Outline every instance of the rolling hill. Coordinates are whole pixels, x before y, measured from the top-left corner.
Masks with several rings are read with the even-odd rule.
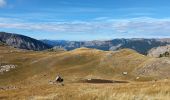
[[[67,51],[61,46],[54,47],[46,50],[42,49],[44,51],[36,51],[40,49],[34,49],[34,47],[29,49],[20,47],[20,43],[24,43],[25,45],[29,47],[29,43],[36,44],[26,40],[31,38],[25,36],[22,41],[26,42],[18,42],[20,40],[20,36],[15,39],[15,34],[14,36],[8,37],[1,36],[0,49],[0,99],[19,100],[17,99],[26,100],[47,100],[45,99],[53,100],[57,99],[66,100],[70,99],[77,100],[92,100],[96,99],[102,100],[107,98],[108,99],[134,99],[134,94],[139,98],[151,99],[149,98],[156,99],[163,98],[166,100],[170,95],[169,90],[170,66],[170,58],[168,57],[154,58],[156,57],[143,55],[134,50],[125,48],[117,50],[113,47],[111,51],[105,51],[98,49],[93,49],[93,47],[87,48],[83,47],[72,50]],[[64,79],[64,87],[57,84],[53,84],[54,79],[59,73]],[[134,43],[128,42],[129,44],[138,45],[137,48],[145,45],[139,45],[141,42]],[[10,41],[11,39],[16,42],[11,44],[4,41]],[[93,42],[100,47],[104,43]],[[119,45],[115,47],[122,47]],[[61,44],[64,41],[60,41]],[[145,49],[149,47],[143,48]],[[74,41],[73,44],[74,47]],[[104,45],[105,48],[105,42]]]
[[[117,51],[104,51],[95,49],[83,48],[76,49],[72,51],[66,51],[50,52],[46,51],[42,52],[26,51],[13,48],[6,46],[1,46],[0,48],[1,62],[0,60],[1,65],[14,65],[18,67],[8,72],[4,72],[4,73],[0,75],[0,85],[4,84],[15,83],[27,84],[26,83],[32,84],[47,84],[49,80],[53,80],[55,76],[59,73],[59,74],[63,75],[67,82],[74,82],[89,78],[96,78],[113,79],[122,80],[135,81],[138,76],[141,79],[136,81],[143,81],[158,79],[164,79],[169,78],[170,63],[168,58],[153,58],[142,55],[132,50],[128,49],[124,49]],[[123,72],[127,72],[127,75],[123,75]]]
[[[158,99],[159,97],[166,99],[169,95],[169,82],[164,80],[168,80],[170,77],[170,58],[156,58],[150,57],[140,54],[133,50],[129,49],[123,49],[116,51],[104,51],[95,49],[85,48],[81,48],[70,51],[59,50],[54,52],[50,51],[35,51],[23,50],[4,45],[0,45],[0,99],[11,99],[15,100],[22,99],[42,100],[49,99],[62,99],[60,100],[77,99],[85,100],[87,99],[92,100],[96,98],[100,100],[103,98],[117,99],[134,98],[134,94],[140,98],[147,98],[145,99],[154,98]],[[54,80],[57,74],[59,74],[64,78],[64,82],[65,86],[60,86],[49,83]],[[114,80],[114,82],[121,82],[119,83],[102,83],[98,84],[94,83],[86,83],[85,79],[86,80],[90,79],[99,80]]]

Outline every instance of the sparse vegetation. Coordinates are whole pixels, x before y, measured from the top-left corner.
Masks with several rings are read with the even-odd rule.
[[[3,99],[11,99],[16,100],[21,99],[25,100],[29,99],[36,100],[81,100],[169,100],[170,94],[170,82],[168,81],[161,81],[157,82],[141,82],[137,83],[119,84],[96,84],[76,83],[68,83],[63,87],[55,85],[47,85],[39,86],[19,89],[15,89],[10,91],[0,91],[0,98]]]
[[[0,41],[0,46],[5,46],[6,44]]]
[[[170,54],[167,50],[166,52],[162,54],[161,53],[159,57],[169,57],[170,55]]]
[[[164,64],[163,59],[157,58],[152,58],[139,54],[133,50],[125,49],[113,52],[111,51],[103,51],[94,49],[82,48],[71,51],[65,52],[52,52],[44,51],[40,52],[20,50],[15,48],[11,48],[6,46],[0,46],[0,51],[1,63],[8,63],[13,64],[18,66],[16,68],[0,75],[0,99],[11,99],[16,100],[21,99],[44,100],[48,99],[51,100],[59,99],[64,100],[72,99],[73,100],[111,100],[117,99],[121,100],[128,99],[159,99],[168,100],[170,94],[169,79],[168,69],[170,65]],[[64,86],[60,86],[52,84],[48,84],[50,80],[54,80],[57,73],[61,74],[65,81]],[[96,84],[90,81],[91,83],[84,81],[79,81],[85,79],[102,79],[110,82],[110,83],[100,83]],[[114,80],[121,83],[112,83],[109,80]],[[126,75],[121,74],[123,71]],[[164,73],[163,77],[160,73]],[[148,71],[144,72],[147,68]],[[152,73],[148,74],[148,72],[152,72]],[[164,79],[168,79],[165,82]],[[157,79],[159,81],[153,81]],[[151,71],[152,69],[156,71]],[[156,70],[159,68],[159,71]]]

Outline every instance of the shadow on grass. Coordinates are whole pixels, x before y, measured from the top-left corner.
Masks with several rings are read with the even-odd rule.
[[[0,100],[5,100],[9,99],[8,96],[0,96]]]

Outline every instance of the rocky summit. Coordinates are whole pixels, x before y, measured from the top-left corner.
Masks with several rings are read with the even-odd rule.
[[[22,49],[33,50],[37,51],[42,50],[48,49],[52,47],[51,46],[40,41],[29,37],[17,34],[8,33],[4,32],[0,32],[0,43],[6,44],[13,47]]]

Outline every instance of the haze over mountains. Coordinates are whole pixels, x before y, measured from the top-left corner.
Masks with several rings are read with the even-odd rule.
[[[123,39],[116,39],[104,41],[97,40],[95,41],[75,41],[57,40],[38,40],[25,36],[17,34],[6,33],[4,32],[0,32],[0,42],[4,43],[10,46],[17,48],[31,50],[39,51],[49,49],[53,47],[54,47],[54,49],[58,48],[62,48],[69,51],[74,49],[83,47],[92,48],[98,49],[106,51],[113,51],[126,48],[132,49],[142,54],[143,54],[147,55],[149,51],[153,48],[161,46],[165,46],[170,44],[170,39],[145,39],[141,38]],[[159,55],[158,53],[157,55]]]
[[[137,38],[134,38],[130,39],[116,39],[105,41],[98,41],[100,40],[94,41],[72,41],[56,40],[57,41],[53,40],[42,40],[42,42],[43,42],[50,45],[61,47],[67,50],[71,50],[82,47],[92,48],[101,49],[99,50],[104,50],[109,51],[107,50],[112,50],[112,51],[121,49],[126,48],[132,49],[137,51],[138,52],[142,54],[147,54],[149,50],[155,47],[161,46],[165,46],[169,44],[170,44],[170,39],[149,39]]]

